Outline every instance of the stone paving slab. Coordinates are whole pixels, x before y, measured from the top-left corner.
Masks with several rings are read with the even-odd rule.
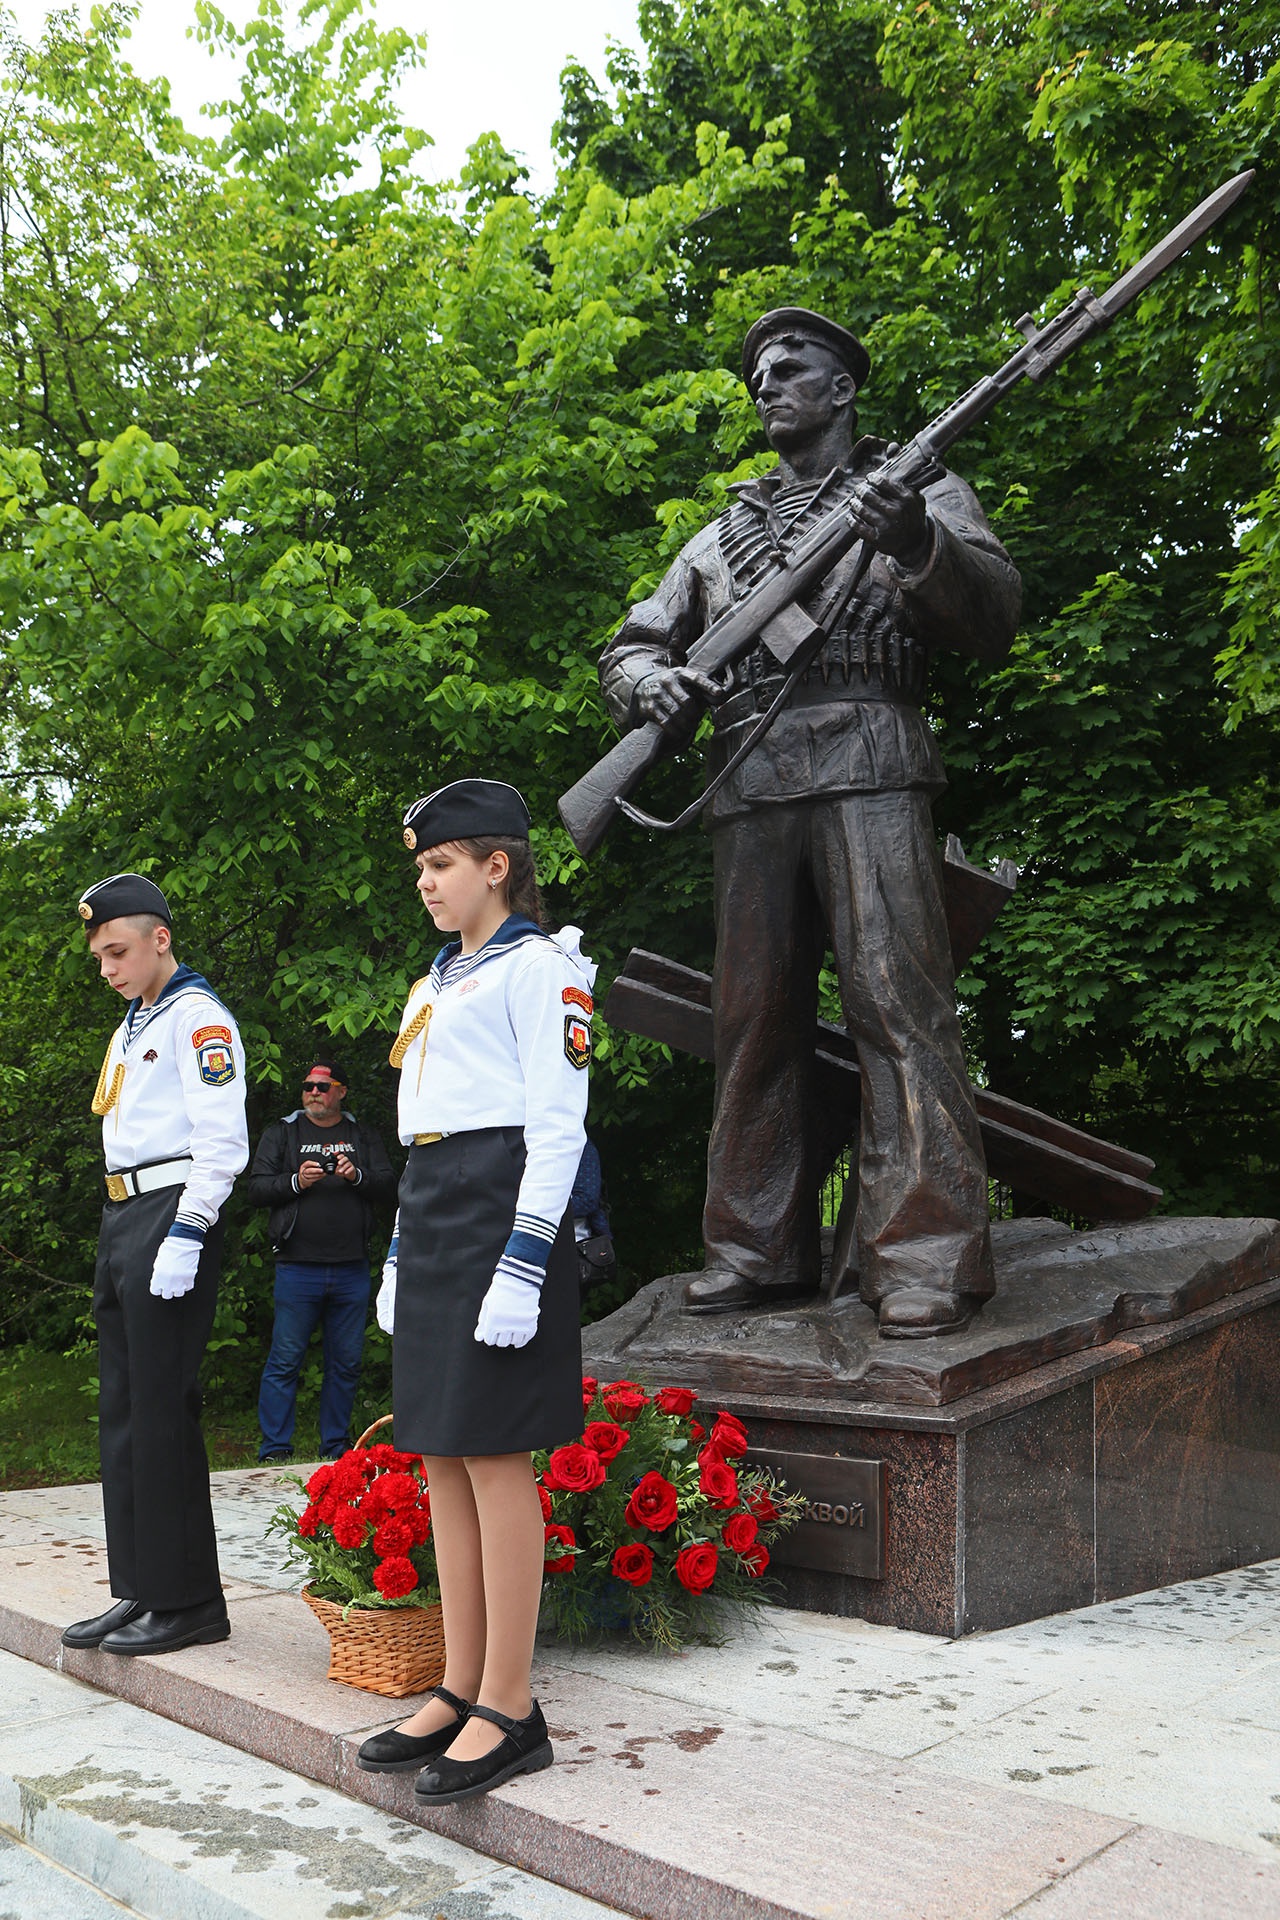
[[[0,1682],[8,1701],[8,1722],[0,1732],[0,1853],[0,1902],[4,1896],[6,1868],[17,1851],[14,1881],[25,1889],[16,1915],[48,1914],[51,1920],[100,1920],[122,1911],[169,1920],[315,1920],[316,1915],[428,1916],[443,1920],[616,1920],[616,1910],[514,1870],[235,1749],[58,1675],[0,1653]],[[19,1835],[81,1881],[14,1847],[10,1837]]]
[[[796,1920],[796,1916],[968,1920],[1041,1909],[1081,1881],[1080,1900],[1103,1899],[1114,1857],[1119,1889],[1110,1912],[1146,1920],[1184,1911],[1155,1893],[1211,1870],[1226,1913],[1264,1896],[1280,1914],[1280,1735],[1269,1724],[1280,1673],[1280,1562],[960,1642],[769,1607],[720,1646],[671,1657],[613,1644],[583,1651],[540,1645],[535,1683],[557,1738],[559,1766],[475,1802],[428,1816],[439,1834],[629,1912],[667,1920]],[[216,1476],[215,1503],[234,1630],[230,1642],[155,1659],[122,1661],[100,1654],[63,1655],[57,1633],[67,1617],[49,1595],[97,1577],[80,1546],[98,1488],[59,1489],[58,1531],[28,1542],[20,1558],[49,1556],[50,1592],[0,1558],[0,1643],[50,1664],[420,1826],[408,1777],[363,1775],[354,1765],[355,1746],[372,1726],[392,1724],[413,1709],[326,1681],[327,1642],[262,1533],[268,1513],[290,1489],[277,1470]],[[1175,1862],[1137,1902],[1124,1881],[1133,1841]],[[0,1545],[10,1524],[37,1530],[40,1494],[0,1495]],[[1053,1920],[1074,1920],[1075,1907],[1052,1906]]]
[[[8,1920],[30,1920],[38,1914],[50,1920],[122,1920],[122,1915],[138,1913],[136,1908],[127,1907],[18,1841],[0,1833],[0,1913]]]
[[[1242,1872],[1238,1856],[1218,1846],[1169,1833],[1156,1834],[1144,1829],[1127,1835],[1052,1888],[1034,1897],[1019,1912],[1027,1920],[1129,1920],[1154,1913],[1164,1920],[1266,1920],[1275,1920],[1279,1907],[1275,1878],[1261,1862]]]

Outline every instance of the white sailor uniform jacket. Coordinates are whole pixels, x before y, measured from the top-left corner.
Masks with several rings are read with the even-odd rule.
[[[538,1285],[568,1201],[584,1146],[594,964],[579,952],[580,929],[570,927],[551,937],[524,916],[512,915],[477,953],[462,957],[458,941],[447,945],[410,992],[391,1059],[400,1070],[398,1109],[400,1141],[411,1146],[416,1136],[507,1126],[523,1128],[526,1157],[512,1233],[501,1265]]]
[[[189,1156],[193,1163],[182,1190],[172,1235],[201,1240],[219,1213],[248,1158],[243,1057],[236,1021],[205,979],[188,966],[181,965],[149,1009],[135,999],[108,1046],[93,1103],[94,1112],[101,1115],[107,1172],[131,1170]]]

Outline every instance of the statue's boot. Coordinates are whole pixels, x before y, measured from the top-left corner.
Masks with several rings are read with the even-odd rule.
[[[816,1297],[816,1288],[801,1282],[768,1283],[752,1279],[727,1269],[707,1269],[689,1282],[684,1293],[685,1311],[700,1313],[713,1313],[776,1305]]]
[[[959,1331],[965,1327],[982,1305],[982,1301],[971,1295],[950,1293],[923,1287],[910,1287],[897,1290],[883,1298],[878,1304],[878,1324],[881,1337],[902,1339],[923,1338]]]

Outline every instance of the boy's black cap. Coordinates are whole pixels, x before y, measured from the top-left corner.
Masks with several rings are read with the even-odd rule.
[[[116,918],[138,914],[153,914],[171,928],[172,918],[165,896],[156,884],[143,876],[133,873],[124,873],[111,876],[86,890],[78,904],[79,915],[89,930]]]
[[[864,386],[870,372],[870,359],[866,350],[853,333],[822,315],[797,307],[786,307],[768,311],[756,321],[745,336],[742,354],[742,376],[750,391],[757,362],[765,346],[774,340],[785,337],[802,337],[813,340],[835,354],[859,388]]]
[[[496,837],[528,839],[531,825],[528,808],[519,792],[507,783],[485,779],[457,780],[414,802],[403,817],[404,843],[413,853],[461,839]]]

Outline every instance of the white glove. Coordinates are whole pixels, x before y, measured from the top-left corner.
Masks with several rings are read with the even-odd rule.
[[[168,1237],[162,1242],[156,1257],[150,1282],[150,1292],[161,1299],[175,1299],[183,1296],[194,1289],[197,1270],[203,1249],[203,1241],[188,1237]]]
[[[394,1314],[398,1267],[396,1259],[389,1257],[382,1267],[382,1283],[376,1299],[375,1316],[378,1325],[388,1336],[394,1333]]]
[[[474,1336],[478,1342],[495,1347],[523,1347],[532,1340],[537,1328],[540,1306],[540,1290],[538,1286],[505,1272],[500,1264],[481,1305]]]

